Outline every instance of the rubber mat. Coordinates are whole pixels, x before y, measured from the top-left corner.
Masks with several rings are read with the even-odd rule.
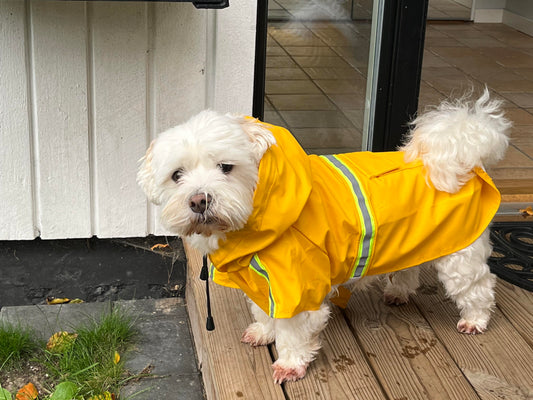
[[[491,239],[493,246],[493,252],[488,262],[492,272],[505,281],[529,291],[533,291],[533,223],[527,222],[517,222],[515,223],[494,223],[491,228]]]

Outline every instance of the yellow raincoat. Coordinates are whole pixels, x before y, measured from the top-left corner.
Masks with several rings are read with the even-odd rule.
[[[275,318],[289,318],[303,311],[318,310],[332,286],[344,283],[349,279],[401,270],[453,253],[473,243],[487,227],[497,210],[500,202],[500,195],[489,176],[481,169],[476,169],[472,178],[457,193],[451,194],[437,191],[427,183],[424,168],[420,160],[405,164],[403,152],[370,153],[364,152],[325,156],[307,155],[288,131],[280,127],[267,125],[278,142],[265,153],[260,163],[258,185],[254,194],[253,211],[244,229],[229,233],[216,252],[210,255],[212,279],[218,284],[241,289],[267,314]]]

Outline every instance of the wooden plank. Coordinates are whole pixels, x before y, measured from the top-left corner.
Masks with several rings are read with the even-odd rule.
[[[93,156],[94,186],[94,233],[101,237],[145,236],[147,232],[146,198],[136,183],[136,171],[138,167],[138,160],[146,148],[147,116],[146,110],[147,86],[147,56],[148,44],[146,4],[140,3],[125,4],[120,2],[89,2],[88,11],[91,34],[90,44],[91,64],[91,89],[93,127],[92,136],[94,152]]]
[[[508,201],[516,202],[519,201],[531,201],[533,198],[533,179],[494,179],[495,184],[500,190],[502,194],[502,200],[507,201],[504,199],[508,198],[507,202]]]
[[[355,333],[387,395],[395,399],[478,399],[478,397],[437,338],[432,329],[413,304],[409,304],[398,307],[389,307],[383,303],[381,290],[369,289],[369,290],[355,293],[349,303],[347,314],[354,328]]]
[[[36,235],[33,222],[32,173],[31,162],[31,140],[32,136],[30,130],[27,65],[26,54],[26,11],[25,2],[15,1],[0,1],[0,48],[3,54],[0,58],[0,85],[2,92],[0,99],[0,142],[2,149],[2,157],[0,157],[0,201],[3,210],[0,219],[0,240],[12,240],[33,239]]]
[[[210,332],[205,329],[206,313],[206,306],[205,283],[199,279],[202,261],[200,254],[190,248],[186,248],[188,263],[188,279],[186,296],[193,334],[208,399],[233,399],[237,398],[250,399],[285,399],[281,386],[274,384],[272,377],[272,360],[266,346],[256,348],[240,343],[241,334],[252,320],[248,305],[241,291],[235,289],[225,288],[211,283],[210,288],[212,310],[215,323],[215,330]]]
[[[90,182],[87,99],[87,48],[86,44],[87,36],[85,6],[84,2],[47,1],[31,1],[32,60],[34,69],[31,73],[34,78],[35,107],[33,124],[38,144],[35,149],[36,177],[39,186],[36,192],[39,213],[40,234],[43,239],[74,237],[88,237],[92,235],[91,227]]]
[[[315,361],[310,364],[305,378],[296,382],[285,383],[285,390],[290,400],[301,399],[363,399],[367,400],[374,399],[387,399],[382,391],[380,385],[369,366],[365,356],[357,343],[342,314],[337,307],[333,307],[331,318],[326,329],[322,335],[322,347]]]
[[[427,320],[458,366],[482,399],[523,399],[530,398],[533,391],[533,350],[512,325],[497,308],[494,312],[487,332],[482,335],[471,336],[460,334],[456,331],[456,324],[459,319],[459,315],[454,303],[445,299],[442,287],[437,281],[433,270],[425,270],[421,276],[422,287],[414,300]]]
[[[496,288],[497,302],[498,307],[514,327],[521,335],[526,342],[533,348],[533,293],[513,285],[503,280],[498,279]]]

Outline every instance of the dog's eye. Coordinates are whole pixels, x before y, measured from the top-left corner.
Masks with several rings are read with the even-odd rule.
[[[222,163],[217,166],[222,170],[222,172],[225,174],[229,174],[232,170],[234,166],[235,165],[230,164],[226,164]]]
[[[172,177],[171,177],[173,181],[177,183],[181,177],[183,173],[183,171],[181,168],[173,172]]]

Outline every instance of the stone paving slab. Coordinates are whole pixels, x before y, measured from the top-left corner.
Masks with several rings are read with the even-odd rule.
[[[42,340],[47,340],[54,333],[60,331],[71,331],[76,327],[88,322],[92,319],[97,318],[105,312],[109,311],[112,303],[105,303],[100,303],[63,304],[57,305],[14,306],[4,307],[0,310],[0,320],[9,322],[15,325],[26,326],[32,329],[38,338]]]
[[[160,399],[174,399],[201,400],[205,398],[200,373],[198,369],[184,298],[169,298],[122,301],[107,303],[89,303],[46,306],[23,306],[3,307],[0,311],[0,320],[31,327],[40,339],[46,340],[55,332],[62,330],[72,331],[76,327],[98,317],[112,307],[120,306],[133,315],[136,320],[135,325],[140,333],[134,349],[123,355],[127,369],[136,374],[149,366],[152,376],[130,384],[121,391],[121,399],[149,400]]]

